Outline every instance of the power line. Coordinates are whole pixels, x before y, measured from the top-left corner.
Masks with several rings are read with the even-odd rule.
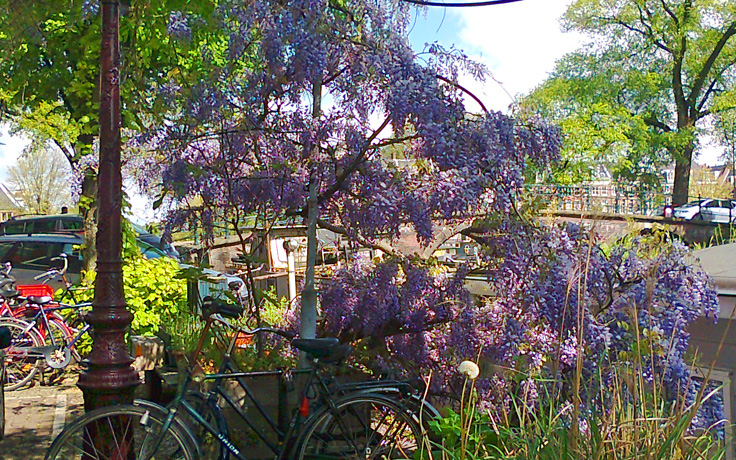
[[[523,0],[488,0],[482,1],[460,2],[442,2],[427,0],[402,0],[402,1],[413,4],[424,6],[456,7],[472,7],[487,6],[510,3],[522,1]]]

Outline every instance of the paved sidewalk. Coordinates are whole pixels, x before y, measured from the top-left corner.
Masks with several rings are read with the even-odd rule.
[[[40,386],[37,381],[33,387],[5,393],[6,415],[5,439],[0,442],[0,460],[34,460],[43,458],[52,440],[63,428],[65,423],[69,422],[83,413],[83,400],[81,391],[76,387],[76,374],[70,374],[74,377],[64,379],[60,384],[49,386]]]

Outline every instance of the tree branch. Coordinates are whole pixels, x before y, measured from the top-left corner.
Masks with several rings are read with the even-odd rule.
[[[615,24],[619,25],[646,38],[651,39],[653,44],[659,48],[671,54],[673,54],[672,50],[666,45],[656,38],[651,34],[644,30],[635,27],[629,24],[622,20],[618,19],[614,17],[607,17],[603,16],[598,18],[598,19]]]
[[[438,74],[437,73],[436,78],[449,84],[459,89],[468,95],[476,101],[480,106],[486,115],[491,115],[489,111],[478,97],[470,91],[461,85],[446,78]]]
[[[664,10],[667,14],[673,21],[676,26],[679,27],[679,20],[676,15],[667,5],[665,1],[666,0],[660,0],[660,2]]]
[[[736,21],[734,21],[724,33],[709,56],[694,82],[690,95],[689,102],[691,106],[695,106],[698,95],[702,89],[703,85],[715,62],[728,41],[736,32]]]
[[[697,110],[698,114],[697,112],[698,119],[703,117],[699,116],[710,95],[711,95],[714,90],[715,86],[717,82],[717,79],[713,79],[710,84],[708,88],[704,94],[703,97],[698,105]]]
[[[643,118],[644,123],[650,126],[658,128],[665,132],[671,132],[672,130],[669,126],[660,121],[653,115],[651,115],[651,116]]]
[[[382,251],[401,260],[405,260],[406,256],[390,245],[380,242],[370,240],[361,236],[361,235],[349,233],[347,229],[330,223],[321,219],[317,219],[317,223],[319,227],[329,230],[335,233],[355,238],[363,246]]]
[[[343,183],[357,168],[364,160],[366,152],[373,149],[371,143],[372,143],[384,128],[385,129],[390,122],[390,117],[387,117],[379,128],[372,133],[370,137],[366,141],[366,145],[353,159],[350,164],[346,167],[336,179],[334,184],[319,196],[319,201],[322,202],[339,190]]]
[[[682,119],[684,115],[687,115],[687,102],[685,98],[683,90],[682,71],[682,67],[687,43],[684,35],[681,40],[681,46],[677,53],[673,55],[673,61],[674,63],[672,72],[673,78],[673,93],[678,114],[678,122]],[[681,112],[685,110],[684,114]]]

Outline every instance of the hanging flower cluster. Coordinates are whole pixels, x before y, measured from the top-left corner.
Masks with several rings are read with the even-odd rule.
[[[471,303],[458,280],[466,274],[430,276],[431,272],[417,268],[401,271],[391,262],[380,263],[371,271],[359,265],[343,270],[324,286],[321,294],[325,332],[353,342],[361,342],[380,355],[381,363],[413,372],[434,372],[436,391],[448,395],[456,394],[463,381],[454,369],[464,359],[478,360],[483,370],[475,384],[486,403],[499,402],[520,382],[519,376],[540,377],[558,382],[560,393],[570,395],[579,360],[582,367],[581,392],[590,405],[605,406],[601,391],[624,369],[632,369],[649,384],[663,384],[668,400],[693,403],[699,389],[686,356],[689,340],[687,326],[700,316],[716,319],[718,310],[717,295],[707,275],[689,260],[687,247],[677,242],[665,244],[657,237],[639,237],[604,251],[588,233],[573,225],[544,227],[509,219],[483,230],[484,268],[494,295]],[[715,402],[694,421],[704,428],[720,418]]]

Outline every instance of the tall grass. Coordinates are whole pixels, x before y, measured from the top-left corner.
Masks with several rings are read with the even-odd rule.
[[[699,392],[695,402],[689,406],[670,402],[654,395],[665,391],[656,384],[648,384],[638,377],[635,370],[623,368],[614,373],[615,377],[609,386],[601,385],[596,400],[606,404],[594,404],[574,410],[573,404],[560,395],[554,382],[539,380],[535,382],[540,390],[538,397],[533,401],[526,392],[511,394],[505,404],[481,411],[476,404],[471,382],[459,414],[452,411],[443,419],[432,423],[432,428],[442,440],[429,458],[453,460],[495,459],[542,460],[588,459],[599,460],[687,460],[692,459],[713,460],[725,458],[725,446],[713,432],[694,432],[690,429],[692,421],[703,402],[715,397],[718,389]]]

